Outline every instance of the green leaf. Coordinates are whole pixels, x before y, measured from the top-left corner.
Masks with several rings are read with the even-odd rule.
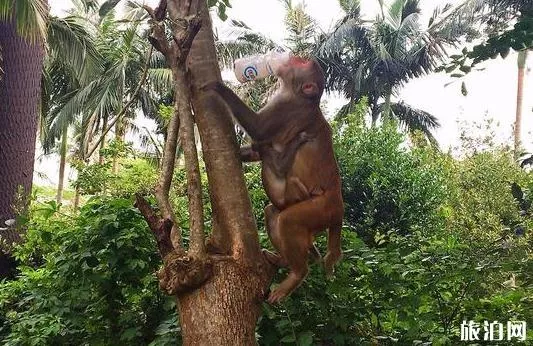
[[[52,233],[44,231],[41,235],[42,240],[47,243],[50,243],[52,240]]]
[[[98,266],[99,262],[97,258],[93,256],[91,256],[86,258],[85,257],[85,261],[87,265],[89,268],[93,268],[97,266]]]
[[[456,65],[452,65],[447,67],[446,66],[445,71],[446,73],[450,73],[456,69]]]
[[[469,73],[471,71],[471,67],[469,66],[464,65],[460,67],[459,70],[465,73]]]
[[[218,4],[217,13],[220,19],[223,21],[227,20],[226,9],[226,5],[223,4],[225,3],[219,2]]]
[[[510,51],[510,47],[508,47],[504,48],[504,49],[500,51],[500,55],[504,60],[507,57]]]
[[[467,96],[468,94],[468,90],[464,81],[463,81],[461,85],[461,92],[463,96]]]
[[[300,333],[298,336],[298,345],[301,346],[308,346],[313,344],[313,332],[309,331],[305,331],[307,332]]]
[[[282,343],[295,343],[296,341],[296,339],[294,335],[293,334],[289,334],[291,335],[288,335],[284,337],[279,341]]]
[[[111,11],[112,11],[121,0],[107,0],[109,1],[105,1],[101,6],[99,10],[99,15],[100,17],[104,17]]]

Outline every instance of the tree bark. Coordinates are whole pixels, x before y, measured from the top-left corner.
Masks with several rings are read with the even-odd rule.
[[[527,56],[527,50],[523,50],[518,53],[517,65],[518,65],[517,91],[516,106],[515,124],[514,131],[514,153],[516,159],[520,156],[521,136],[522,110],[523,100],[523,96],[524,76],[526,64]]]
[[[109,113],[108,115],[107,113],[103,115],[102,132],[102,140],[100,141],[100,145],[98,155],[98,161],[100,165],[104,164],[104,161],[103,150],[105,147],[105,139],[106,133],[104,132],[108,125],[108,121]]]
[[[68,125],[69,124],[65,123],[62,130],[60,152],[60,156],[59,177],[57,191],[56,200],[57,204],[61,204],[62,200],[64,188],[64,183],[66,164],[67,149],[68,139]]]
[[[170,66],[176,67],[174,60],[187,55],[187,48],[183,43],[186,36],[185,23],[197,14],[201,13],[201,27],[195,37],[188,55],[187,71],[190,75],[191,86],[183,67],[177,65],[179,73],[175,74],[175,92],[181,91],[180,95],[184,96],[182,87],[190,87],[195,121],[200,137],[208,178],[210,199],[213,212],[212,237],[207,259],[199,259],[195,252],[203,252],[191,246],[186,254],[170,240],[172,221],[167,217],[158,217],[142,196],[137,196],[137,206],[147,221],[157,240],[158,246],[164,265],[158,274],[160,285],[166,292],[177,296],[184,345],[219,346],[256,345],[255,329],[261,306],[274,272],[273,266],[266,261],[261,252],[256,226],[239,158],[235,132],[231,117],[222,101],[200,90],[202,86],[215,79],[221,80],[215,49],[212,29],[206,0],[181,1],[177,0],[162,0],[158,8],[154,10],[145,6],[152,19],[152,34],[150,39],[155,48],[164,53]],[[174,41],[167,42],[161,22],[168,10]],[[195,141],[190,123],[179,128],[182,141]],[[193,147],[183,143],[192,155]],[[169,145],[168,139],[176,137],[169,134],[165,146]],[[176,109],[178,113],[190,110]],[[187,106],[185,102],[180,102],[181,107]]]
[[[201,86],[214,79],[221,79],[215,47],[211,22],[205,1],[201,0],[199,9],[203,16],[201,28],[192,45],[188,64],[193,83],[193,105],[196,123],[199,131],[209,183],[210,198],[215,219],[213,223],[219,227],[213,230],[215,246],[229,253],[232,257],[230,261],[214,263],[212,279],[191,294],[179,297],[180,314],[184,344],[189,345],[256,345],[255,328],[260,312],[260,305],[264,298],[272,277],[272,268],[264,259],[260,251],[257,229],[243,175],[233,123],[226,107],[216,98],[198,91]],[[227,248],[227,244],[231,244],[231,248]]]
[[[0,46],[2,50],[4,75],[0,80],[0,228],[6,227],[4,221],[15,218],[14,212],[12,208],[19,186],[22,186],[25,196],[31,193],[34,165],[38,112],[41,93],[41,80],[44,49],[42,42],[30,44],[17,34],[14,21],[0,23]],[[9,229],[2,232],[1,236],[10,243],[20,241],[20,236],[13,230]],[[0,272],[5,271],[0,267]],[[0,263],[8,263],[1,260]],[[4,256],[1,251],[0,256]]]
[[[193,108],[202,146],[203,156],[209,181],[209,190],[215,222],[218,227],[212,240],[219,248],[235,255],[240,254],[245,262],[252,264],[257,260],[257,256],[260,252],[257,229],[244,179],[234,127],[230,114],[222,101],[212,95],[198,91],[202,86],[215,79],[221,80],[221,76],[216,53],[211,22],[205,1],[200,1],[200,10],[203,15],[201,28],[194,41],[191,48],[188,66],[193,80]],[[232,244],[232,249],[228,248],[228,244]]]
[[[387,90],[385,97],[385,99],[383,109],[382,120],[383,124],[387,124],[390,123],[391,117],[392,119],[391,108],[391,102],[392,92],[391,90]]]
[[[205,346],[257,345],[255,334],[256,323],[261,313],[261,304],[267,294],[266,289],[271,278],[264,272],[252,272],[240,265],[232,259],[214,260],[212,278],[202,288],[179,297],[179,314],[184,345]]]

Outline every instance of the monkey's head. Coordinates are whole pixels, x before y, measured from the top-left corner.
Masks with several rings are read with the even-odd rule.
[[[274,73],[281,81],[281,87],[284,91],[289,90],[296,96],[314,101],[319,102],[324,90],[325,80],[323,70],[315,59],[305,59],[300,57],[292,56],[287,62],[276,67]]]

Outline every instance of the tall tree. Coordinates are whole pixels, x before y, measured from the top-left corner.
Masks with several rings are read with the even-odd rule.
[[[342,91],[349,102],[344,108],[344,112],[350,110],[363,96],[367,97],[371,110],[373,125],[381,118],[385,121],[392,117],[397,119],[410,130],[421,130],[432,140],[431,130],[439,125],[437,119],[430,114],[414,108],[404,103],[393,103],[392,98],[408,80],[427,74],[436,68],[447,54],[445,49],[457,42],[460,37],[469,31],[469,27],[463,18],[473,14],[473,5],[448,6],[436,9],[427,24],[421,23],[419,0],[396,0],[386,5],[384,1],[380,1],[380,13],[371,21],[361,18],[360,0],[341,0],[340,4],[346,15],[339,21],[332,32],[324,37],[318,53],[327,73],[327,84],[330,89]]]
[[[45,59],[43,78],[43,92],[41,106],[41,116],[40,139],[45,154],[50,153],[54,148],[57,141],[61,142],[59,149],[60,159],[60,164],[58,186],[56,198],[57,203],[61,203],[63,191],[66,165],[66,158],[68,146],[68,129],[76,120],[79,114],[75,113],[64,113],[60,116],[63,106],[75,95],[78,90],[103,72],[101,58],[96,49],[94,43],[93,31],[89,29],[92,25],[88,21],[74,15],[64,18],[50,17],[47,33],[47,39],[48,53]]]
[[[522,108],[523,102],[523,93],[524,79],[527,57],[528,50],[523,50],[518,52],[517,65],[518,69],[517,84],[516,112],[515,120],[514,135],[514,149],[515,157],[518,157],[520,154],[521,138]]]
[[[0,224],[2,238],[8,242],[20,242],[20,236],[11,227],[11,221],[5,228],[5,221],[14,219],[15,215],[13,208],[18,190],[22,187],[23,199],[27,198],[31,190],[32,184],[39,105],[41,92],[41,81],[44,51],[43,41],[46,34],[46,26],[48,14],[48,5],[46,0],[0,0],[0,48],[3,63],[2,67],[3,73],[0,83]],[[0,276],[5,275],[10,269],[5,267],[5,254],[0,250]]]
[[[488,0],[482,2],[480,9],[481,14],[476,20],[485,34],[484,41],[470,49],[464,48],[461,54],[453,55],[451,61],[439,68],[460,78],[471,71],[473,67],[491,58],[501,57],[506,58],[512,49],[518,52],[517,63],[518,67],[517,90],[516,109],[514,135],[514,153],[517,158],[520,154],[520,144],[524,74],[528,50],[533,49],[533,0]],[[477,0],[469,0],[473,2]]]
[[[174,75],[174,113],[168,127],[160,181],[155,193],[162,216],[158,217],[144,199],[138,196],[137,204],[156,236],[164,265],[159,274],[160,284],[168,293],[178,296],[181,327],[184,345],[255,345],[255,326],[260,313],[260,308],[273,273],[272,268],[261,254],[256,227],[239,160],[235,133],[231,118],[221,101],[199,89],[213,80],[221,80],[209,14],[206,0],[183,1],[169,0],[160,2],[161,7],[155,10],[147,8],[151,16],[152,35],[150,39],[156,49],[165,55]],[[183,145],[186,163],[191,231],[188,250],[182,243],[181,231],[177,227],[168,199],[178,137]],[[209,193],[213,214],[209,253],[204,246],[203,221],[198,166],[194,144],[191,105],[202,144],[203,157],[208,175]],[[167,3],[169,21],[161,21],[165,12]],[[166,28],[171,30],[172,38],[168,41]],[[189,52],[190,36],[195,37]]]

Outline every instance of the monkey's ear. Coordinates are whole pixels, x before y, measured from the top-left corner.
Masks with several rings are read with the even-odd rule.
[[[317,84],[313,82],[309,82],[311,83],[304,83],[302,86],[302,91],[305,97],[314,97],[319,96],[319,93],[320,91]]]

